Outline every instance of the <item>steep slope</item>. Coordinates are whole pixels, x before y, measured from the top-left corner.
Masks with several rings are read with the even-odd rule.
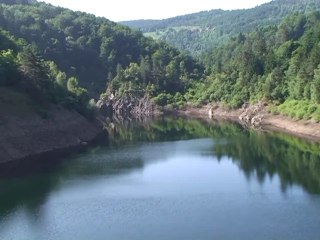
[[[196,84],[196,88],[190,90],[186,97],[189,101],[193,101],[199,104],[211,102],[223,102],[235,107],[239,107],[248,102],[262,101],[281,105],[274,110],[298,119],[313,119],[320,122],[320,12],[315,12],[308,14],[292,14],[276,26],[261,28],[246,34],[241,33],[227,41],[223,46],[215,48],[212,52],[208,53],[207,64],[210,68],[211,73],[204,82]]]
[[[91,141],[99,132],[99,128],[85,117],[83,115],[89,116],[87,110],[87,98],[84,90],[71,83],[76,83],[75,77],[68,81],[68,88],[62,83],[64,73],[58,70],[54,63],[45,61],[29,46],[22,39],[18,40],[6,32],[0,30],[0,147],[0,165],[4,163],[10,163],[13,161],[27,158],[31,159],[48,157],[52,157],[70,148],[81,146],[81,143]],[[75,93],[80,90],[80,95]]]
[[[121,67],[125,69],[132,63],[140,64],[141,61],[147,59],[155,66],[160,66],[159,72],[154,69],[154,76],[161,74],[161,81],[172,81],[166,77],[166,69],[173,59],[186,66],[184,74],[186,73],[188,77],[196,71],[200,70],[199,66],[190,58],[183,55],[175,49],[164,44],[159,44],[152,40],[143,36],[141,32],[131,30],[130,28],[119,25],[104,18],[96,17],[93,15],[77,12],[43,3],[36,3],[26,4],[15,4],[11,5],[5,4],[0,5],[0,27],[8,31],[15,36],[19,38],[24,38],[28,42],[36,45],[45,59],[54,61],[62,71],[63,71],[69,76],[75,76],[79,79],[80,85],[88,90],[91,96],[97,97],[100,93],[105,91],[107,83],[114,78],[117,73],[117,68]],[[173,81],[178,81],[183,72],[179,72]],[[156,81],[150,78],[146,84],[150,83],[157,84],[158,80]],[[158,92],[166,91],[166,89],[159,87]],[[7,1],[1,0],[0,3],[6,3]]]
[[[269,3],[264,4],[251,9],[243,10],[235,10],[231,11],[215,10],[201,12],[158,21],[143,20],[122,22],[120,23],[141,30],[147,36],[165,41],[177,47],[181,50],[189,52],[195,56],[199,56],[216,46],[222,43],[230,37],[240,32],[248,32],[252,31],[256,28],[273,24],[278,24],[286,15],[296,12],[305,13],[320,9],[320,2],[317,0],[274,0]]]
[[[75,147],[93,139],[100,130],[83,116],[90,117],[92,112],[90,108],[95,102],[88,103],[89,96],[98,98],[101,93],[105,93],[107,88],[118,96],[129,92],[148,93],[151,98],[166,92],[185,92],[189,84],[200,77],[203,73],[203,67],[196,62],[189,56],[181,53],[176,49],[164,43],[157,43],[153,40],[145,37],[139,32],[95,16],[29,0],[0,0],[0,152],[0,163],[26,158],[32,158],[61,151],[66,148]]]
[[[52,106],[46,113],[46,117],[39,115],[34,109],[32,104],[30,104],[30,97],[22,92],[18,92],[12,89],[0,87],[0,165],[6,163],[22,159],[47,159],[52,158],[66,151],[80,146],[86,142],[93,140],[99,133],[100,129],[77,112],[60,106]]]

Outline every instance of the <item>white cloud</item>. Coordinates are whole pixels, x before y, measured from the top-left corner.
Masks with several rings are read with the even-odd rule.
[[[177,16],[180,15],[202,11],[221,8],[222,9],[241,9],[254,7],[263,3],[269,2],[272,0],[241,0],[233,1],[223,0],[225,1],[217,0],[162,0],[158,1],[146,0],[117,0],[113,1],[93,0],[43,0],[46,2],[76,10],[92,13],[99,16],[103,16],[111,20],[115,21],[139,19],[159,19]]]

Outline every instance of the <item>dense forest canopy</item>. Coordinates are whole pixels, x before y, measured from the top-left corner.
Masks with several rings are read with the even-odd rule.
[[[16,37],[25,39],[28,43],[36,46],[44,59],[54,61],[63,72],[69,77],[74,76],[78,78],[81,86],[88,90],[89,95],[96,97],[106,89],[106,85],[112,81],[124,83],[130,82],[131,86],[136,85],[140,88],[146,88],[147,84],[153,87],[155,94],[165,92],[182,91],[186,89],[188,83],[201,76],[203,68],[187,55],[182,54],[177,50],[164,43],[157,43],[151,39],[143,36],[141,32],[122,26],[103,18],[81,12],[77,12],[43,3],[34,2],[30,4],[18,4],[10,5],[4,4],[0,5],[0,27],[8,31]],[[120,75],[122,70],[126,72],[125,76]],[[2,4],[7,2],[1,0]]]
[[[191,89],[186,96],[187,99],[195,101],[199,104],[207,102],[224,102],[234,107],[238,107],[247,102],[252,102],[263,100],[280,104],[284,103],[280,110],[294,117],[303,118],[313,117],[320,121],[320,57],[320,12],[314,12],[309,14],[293,14],[288,17],[277,26],[261,27],[256,30],[246,34],[240,33],[236,36],[220,47],[216,47],[212,52],[208,53],[205,59],[206,65],[210,67],[210,74],[205,81],[196,84],[195,88]]]
[[[88,99],[87,91],[79,86],[78,81],[75,77],[71,77],[68,79],[65,73],[59,70],[56,64],[51,61],[45,61],[34,46],[26,44],[28,43],[21,39],[16,39],[6,31],[0,30],[0,86],[3,99],[0,97],[0,103],[9,96],[12,96],[12,90],[23,95],[27,95],[30,100],[29,105],[42,109],[41,111],[49,107],[53,104],[57,104],[69,108],[75,109],[80,112],[80,113],[89,117]],[[13,96],[17,96],[20,94],[13,94]]]
[[[320,2],[317,0],[274,0],[269,3],[264,4],[255,8],[250,9],[226,11],[222,10],[214,10],[180,16],[163,20],[141,20],[121,22],[123,24],[140,30],[148,36],[165,41],[179,48],[180,50],[188,52],[200,59],[203,53],[205,53],[213,47],[221,44],[229,38],[240,32],[246,33],[254,30],[258,27],[279,24],[282,19],[288,15],[296,12],[303,13],[320,10]]]
[[[33,98],[48,99],[45,101],[76,107],[81,111],[91,97],[98,98],[102,92],[102,98],[109,94],[120,96],[130,91],[151,96],[154,102],[160,106],[183,107],[188,104],[200,105],[215,102],[221,102],[233,107],[238,107],[247,102],[266,101],[277,106],[272,110],[281,112],[293,117],[320,120],[320,13],[310,9],[317,9],[320,5],[318,1],[310,0],[299,1],[291,0],[276,0],[253,9],[247,10],[227,11],[217,10],[171,19],[171,24],[180,24],[181,30],[186,22],[194,28],[202,21],[206,27],[221,27],[224,31],[220,38],[204,36],[210,43],[211,49],[201,53],[201,65],[190,56],[163,42],[158,42],[146,37],[140,32],[93,15],[74,11],[34,1],[12,1],[8,5],[5,0],[0,0],[0,47],[1,51],[0,62],[0,86],[24,90],[31,94]],[[186,40],[192,49],[199,49],[191,43],[198,39],[190,35]],[[148,29],[153,24],[162,24],[162,21],[142,22]],[[220,43],[215,45],[211,42],[216,40]],[[210,18],[213,12],[217,18]]]

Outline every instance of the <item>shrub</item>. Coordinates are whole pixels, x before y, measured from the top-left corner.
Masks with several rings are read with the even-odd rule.
[[[281,113],[285,115],[293,118],[304,119],[312,119],[318,121],[320,121],[320,104],[317,104],[310,101],[304,100],[287,100],[282,104],[277,107],[276,107],[274,111]]]

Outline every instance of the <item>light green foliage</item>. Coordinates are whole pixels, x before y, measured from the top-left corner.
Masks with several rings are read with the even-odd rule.
[[[303,100],[297,101],[299,100],[287,100],[276,108],[276,111],[286,115],[293,118],[302,119],[313,119],[319,122],[320,120],[320,104],[314,103],[309,101]]]
[[[58,85],[65,88],[66,87],[67,79],[67,75],[63,72],[59,71],[57,75],[56,76],[56,81]]]
[[[67,83],[67,87],[68,91],[69,91],[79,97],[80,96],[82,96],[86,94],[88,92],[85,89],[80,87],[79,84],[78,79],[74,77],[72,77],[68,79]]]

